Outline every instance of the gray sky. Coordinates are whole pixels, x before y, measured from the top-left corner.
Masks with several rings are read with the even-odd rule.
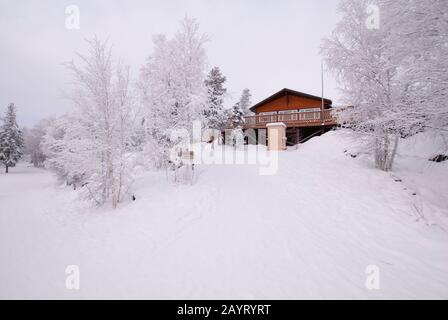
[[[71,60],[76,52],[86,52],[85,39],[97,35],[103,39],[109,38],[114,47],[114,55],[123,57],[131,67],[134,78],[138,75],[138,70],[152,50],[152,35],[158,33],[173,34],[178,27],[178,22],[186,15],[197,19],[203,32],[211,36],[211,41],[206,45],[210,66],[219,66],[227,78],[227,86],[232,97],[227,103],[232,104],[246,86],[252,90],[254,104],[285,87],[320,96],[320,63],[319,46],[322,38],[330,35],[338,19],[336,11],[337,0],[218,0],[166,0],[162,1],[142,0],[92,0],[88,1],[74,0],[69,1],[45,0],[0,0],[0,110],[3,114],[8,102],[14,102],[19,110],[19,121],[21,125],[32,125],[42,118],[54,114],[61,114],[72,107],[62,96],[62,92],[69,89],[69,75],[61,63]],[[66,15],[65,10],[67,5],[77,5],[80,10],[80,30],[68,30],[65,26]],[[331,75],[325,74],[325,96],[337,102],[336,84]]]

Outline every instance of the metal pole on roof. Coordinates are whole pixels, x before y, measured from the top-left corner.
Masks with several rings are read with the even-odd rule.
[[[323,61],[321,61],[321,95],[322,93],[321,102],[321,115],[322,125],[324,125],[324,74],[323,65]]]

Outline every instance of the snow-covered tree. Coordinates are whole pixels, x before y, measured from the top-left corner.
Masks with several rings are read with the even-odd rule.
[[[214,129],[223,130],[225,126],[226,122],[224,103],[224,98],[227,90],[224,86],[226,78],[218,67],[213,67],[209,73],[205,82],[207,88],[208,98],[206,107],[204,111],[204,117],[206,121],[207,126]]]
[[[44,146],[47,153],[48,165],[56,169],[71,183],[80,184],[84,195],[98,205],[111,201],[112,206],[116,207],[128,192],[131,181],[131,165],[128,159],[129,153],[132,149],[132,140],[134,124],[134,116],[133,103],[130,92],[130,81],[129,68],[113,61],[110,48],[104,43],[95,38],[89,42],[90,48],[88,55],[77,55],[84,65],[80,66],[72,62],[67,65],[73,76],[75,83],[75,88],[69,97],[75,106],[75,110],[70,114],[61,118],[50,128],[45,138]]]
[[[30,129],[24,131],[24,153],[29,156],[32,164],[36,167],[43,167],[46,157],[42,149],[42,143],[48,127],[54,119],[52,118],[47,119],[43,119],[40,121]]]
[[[244,115],[247,116],[253,114],[250,110],[251,104],[252,104],[251,100],[251,96],[252,96],[249,89],[245,88],[243,91],[238,104],[243,112]]]
[[[205,84],[207,63],[206,55],[204,47],[207,37],[199,32],[199,24],[193,19],[185,18],[182,22],[179,30],[171,40],[163,35],[153,37],[154,51],[141,71],[139,86],[142,103],[146,114],[145,119],[148,134],[154,138],[162,147],[166,151],[162,153],[163,158],[167,160],[168,151],[174,142],[170,140],[170,132],[175,129],[184,129],[191,133],[193,120],[202,120],[202,114],[207,102],[207,88]]]
[[[448,128],[448,105],[445,100],[448,95],[448,40],[448,3],[443,0],[413,1],[399,0],[395,1],[389,0],[378,0],[379,5],[386,14],[386,19],[393,20],[384,22],[395,45],[393,54],[391,58],[400,68],[400,81],[412,84],[405,87],[408,104],[412,106],[415,117],[420,120],[419,125],[437,128]]]
[[[244,117],[251,114],[251,112],[249,109],[251,105],[251,97],[250,90],[246,88],[243,91],[241,96],[239,100],[227,113],[227,117],[228,121],[232,124],[233,128],[237,128],[243,125],[245,121]]]
[[[241,127],[236,127],[238,128],[234,128],[230,133],[228,138],[229,140],[228,144],[230,143],[234,148],[238,148],[244,145],[244,133]]]
[[[445,94],[442,88],[446,82],[446,63],[441,62],[440,51],[446,50],[446,22],[440,22],[446,14],[441,0],[430,0],[434,6],[427,3],[423,6],[417,1],[396,0],[342,0],[339,7],[342,17],[331,38],[324,40],[322,51],[329,69],[335,73],[342,87],[343,98],[353,107],[344,112],[341,120],[349,124],[354,130],[367,134],[374,153],[376,167],[386,171],[391,170],[400,137],[414,134],[433,122],[435,102],[440,100]],[[369,28],[366,23],[370,17],[372,5],[377,9],[379,28]],[[439,105],[439,115],[447,112],[443,105]],[[427,13],[425,8],[434,8],[431,14]],[[443,49],[435,49],[435,45],[440,45]],[[437,80],[441,80],[442,85],[435,84]]]
[[[45,157],[44,166],[55,171],[61,180],[65,180],[67,184],[73,184],[76,189],[76,185],[82,180],[75,181],[73,177],[77,177],[78,173],[73,170],[75,165],[74,161],[76,161],[75,157],[71,156],[71,152],[67,151],[67,144],[65,138],[66,132],[70,125],[71,121],[67,114],[57,118],[50,122],[46,128],[45,133],[40,144],[40,148]],[[82,177],[82,172],[78,175]]]
[[[9,171],[9,167],[13,167],[19,161],[23,154],[23,149],[24,145],[23,140],[23,136],[22,132],[19,127],[16,120],[16,111],[15,107],[13,103],[8,105],[5,116],[2,120],[4,120],[0,128],[0,162],[6,167],[5,172],[8,173]]]
[[[231,109],[229,113],[230,121],[234,129],[242,126],[244,123],[244,112],[240,105],[240,102],[237,102]]]

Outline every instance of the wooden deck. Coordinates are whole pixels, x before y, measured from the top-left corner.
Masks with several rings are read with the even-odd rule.
[[[333,110],[329,109],[328,110],[320,111],[302,112],[277,114],[273,115],[258,115],[245,117],[245,122],[242,129],[257,128],[266,128],[266,124],[271,123],[282,122],[288,127],[308,127],[329,126],[333,126],[337,124],[336,119],[333,115]]]

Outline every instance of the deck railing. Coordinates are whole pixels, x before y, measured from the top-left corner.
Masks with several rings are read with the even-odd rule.
[[[326,110],[313,111],[305,112],[294,112],[278,114],[266,115],[261,115],[249,116],[245,117],[245,122],[243,126],[246,128],[257,127],[263,127],[269,123],[282,122],[289,126],[301,125],[305,126],[318,125],[324,124],[325,125],[329,125],[336,124],[336,119],[333,114],[333,110],[328,109]]]

